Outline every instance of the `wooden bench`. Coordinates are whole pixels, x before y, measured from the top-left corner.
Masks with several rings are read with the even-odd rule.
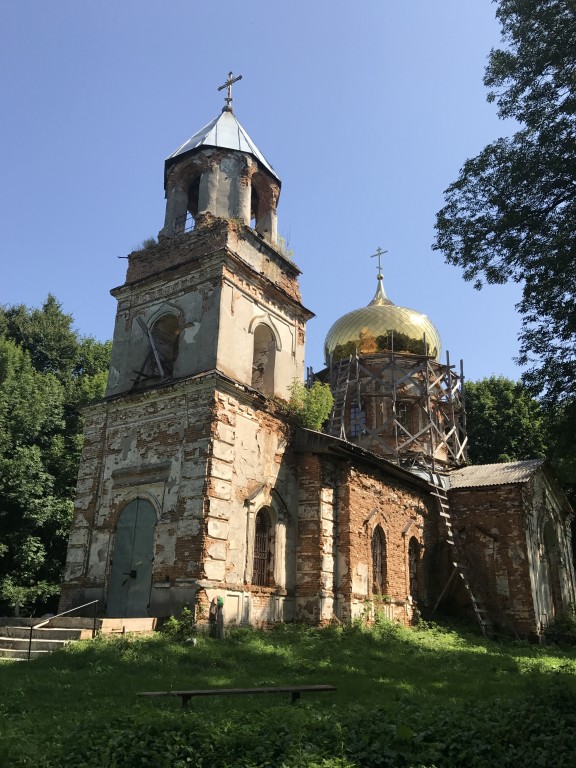
[[[139,692],[136,696],[145,697],[180,697],[182,702],[182,708],[188,708],[191,697],[204,696],[237,695],[262,694],[291,694],[291,703],[295,703],[300,697],[301,693],[313,693],[335,691],[336,687],[329,685],[300,685],[298,686],[264,687],[244,688],[224,688],[216,689],[157,691],[151,692]]]

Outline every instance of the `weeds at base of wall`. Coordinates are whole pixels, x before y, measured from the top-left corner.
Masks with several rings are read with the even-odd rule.
[[[576,646],[576,606],[571,606],[555,618],[545,629],[544,636],[547,642]]]
[[[179,617],[171,616],[165,621],[161,628],[161,632],[173,640],[186,640],[194,638],[200,633],[199,624],[203,617],[200,613],[200,610],[195,611],[188,606],[184,606]]]

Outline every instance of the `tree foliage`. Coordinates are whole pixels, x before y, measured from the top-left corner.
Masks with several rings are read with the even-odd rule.
[[[308,389],[303,383],[295,379],[290,387],[291,395],[288,407],[289,411],[294,417],[300,426],[317,431],[321,430],[323,424],[330,414],[334,402],[329,385],[316,382]]]
[[[477,464],[530,459],[544,457],[548,458],[571,503],[576,506],[576,446],[574,442],[576,431],[576,402],[571,400],[555,405],[546,404],[534,397],[529,388],[521,382],[516,382],[501,376],[494,376],[465,384],[465,396],[470,463]]]
[[[543,457],[548,449],[548,432],[546,415],[539,401],[535,399],[524,385],[501,376],[494,376],[475,382],[465,383],[465,398],[469,447],[469,458],[472,464],[494,463],[503,461],[522,460]]]
[[[522,296],[518,308],[523,317],[519,362],[529,367],[523,380],[552,404],[576,397],[576,3],[572,0],[498,0],[496,14],[501,24],[503,48],[491,51],[484,81],[489,90],[488,100],[496,102],[501,119],[514,118],[520,127],[511,137],[497,139],[464,164],[456,181],[445,192],[445,207],[437,214],[435,249],[443,252],[447,262],[464,268],[464,277],[481,287],[482,282],[501,283],[511,280],[522,284]]]
[[[0,308],[0,602],[33,607],[37,600],[43,600],[58,592],[64,560],[81,445],[81,407],[104,393],[110,345],[79,336],[72,326],[72,316],[63,313],[56,299],[50,294],[41,309],[28,309],[25,305]]]

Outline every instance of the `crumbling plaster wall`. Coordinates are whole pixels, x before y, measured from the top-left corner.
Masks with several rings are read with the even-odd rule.
[[[571,513],[566,507],[566,503],[546,474],[544,469],[535,474],[531,482],[523,487],[523,495],[526,547],[530,571],[530,577],[536,622],[541,630],[558,615],[576,604],[576,587],[571,540]]]
[[[102,403],[87,409],[83,451],[63,588],[62,605],[75,601],[105,598],[116,527],[120,513],[130,500],[139,497],[149,501],[157,513],[150,615],[167,615],[181,605],[193,599],[202,558],[206,468],[211,442],[210,437],[214,384],[211,376]]]
[[[149,329],[163,314],[172,313],[178,318],[181,329],[178,345],[178,353],[174,365],[173,378],[179,378],[214,369],[216,365],[220,295],[219,265],[215,258],[204,262],[195,269],[168,280],[163,277],[134,286],[125,286],[114,291],[118,304],[114,335],[114,341],[106,396],[117,395],[131,390],[138,371],[142,370],[151,349],[147,334],[137,321],[137,317],[144,321]]]
[[[87,412],[84,450],[67,561],[62,605],[105,598],[118,518],[125,505],[136,496],[149,500],[157,513],[150,615],[165,616],[200,598],[206,605],[213,596],[225,595],[225,616],[228,621],[263,622],[293,618],[298,489],[295,461],[290,452],[290,428],[272,403],[269,410],[264,399],[212,374],[96,405]],[[269,508],[274,524],[271,557],[273,568],[269,586],[257,587],[251,585],[255,516],[262,506]]]
[[[229,384],[217,390],[213,438],[208,474],[206,532],[204,562],[205,579],[201,583],[208,600],[217,595],[225,596],[224,615],[227,621],[259,623],[294,618],[295,560],[298,507],[298,481],[295,461],[290,448],[291,429],[272,403],[250,393],[242,394]],[[271,571],[268,587],[252,585],[252,573],[256,515],[263,506],[269,511],[273,530],[270,555]]]
[[[197,222],[207,215],[235,220],[249,226],[253,217],[255,228],[263,238],[274,244],[277,239],[277,220],[276,209],[281,187],[278,180],[251,155],[243,152],[206,147],[181,156],[166,171],[166,213],[164,226],[159,234],[159,238],[168,238],[184,229],[187,212],[191,213]],[[194,184],[198,185],[196,199],[190,193]]]
[[[295,379],[302,380],[304,372],[304,345],[305,331],[304,320],[296,306],[291,307],[291,302],[287,302],[270,290],[266,291],[254,285],[248,276],[225,270],[220,306],[218,355],[216,367],[224,373],[245,383],[250,384],[252,377],[254,334],[259,324],[267,325],[273,335],[275,348],[274,379],[273,394],[289,400],[290,386]]]
[[[114,396],[131,390],[152,351],[142,320],[150,330],[155,322],[165,314],[175,315],[181,328],[172,378],[176,379],[214,369],[251,385],[253,334],[258,323],[265,323],[276,338],[276,364],[274,394],[288,399],[290,385],[294,378],[303,378],[305,321],[312,315],[300,305],[297,281],[298,270],[278,257],[274,262],[271,249],[260,244],[269,256],[246,244],[231,222],[220,221],[208,228],[216,250],[207,253],[207,237],[193,233],[182,238],[189,238],[188,247],[183,254],[181,239],[167,240],[160,246],[130,255],[130,260],[140,261],[143,252],[153,264],[156,249],[167,251],[174,257],[169,269],[156,273],[144,272],[142,277],[112,291],[118,302],[107,396]],[[244,259],[252,256],[252,264],[236,260],[230,249],[241,246]],[[128,278],[135,273],[131,266],[128,271]],[[139,386],[152,383],[144,378]],[[288,294],[280,285],[291,288]]]

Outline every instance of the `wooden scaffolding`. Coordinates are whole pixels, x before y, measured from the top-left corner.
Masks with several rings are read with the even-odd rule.
[[[462,362],[457,374],[447,353],[445,364],[439,363],[431,356],[390,351],[361,356],[357,354],[330,364],[328,374],[335,405],[325,430],[330,434],[357,444],[409,468],[421,468],[431,471],[463,465],[466,461],[467,438],[463,392],[464,377]]]

